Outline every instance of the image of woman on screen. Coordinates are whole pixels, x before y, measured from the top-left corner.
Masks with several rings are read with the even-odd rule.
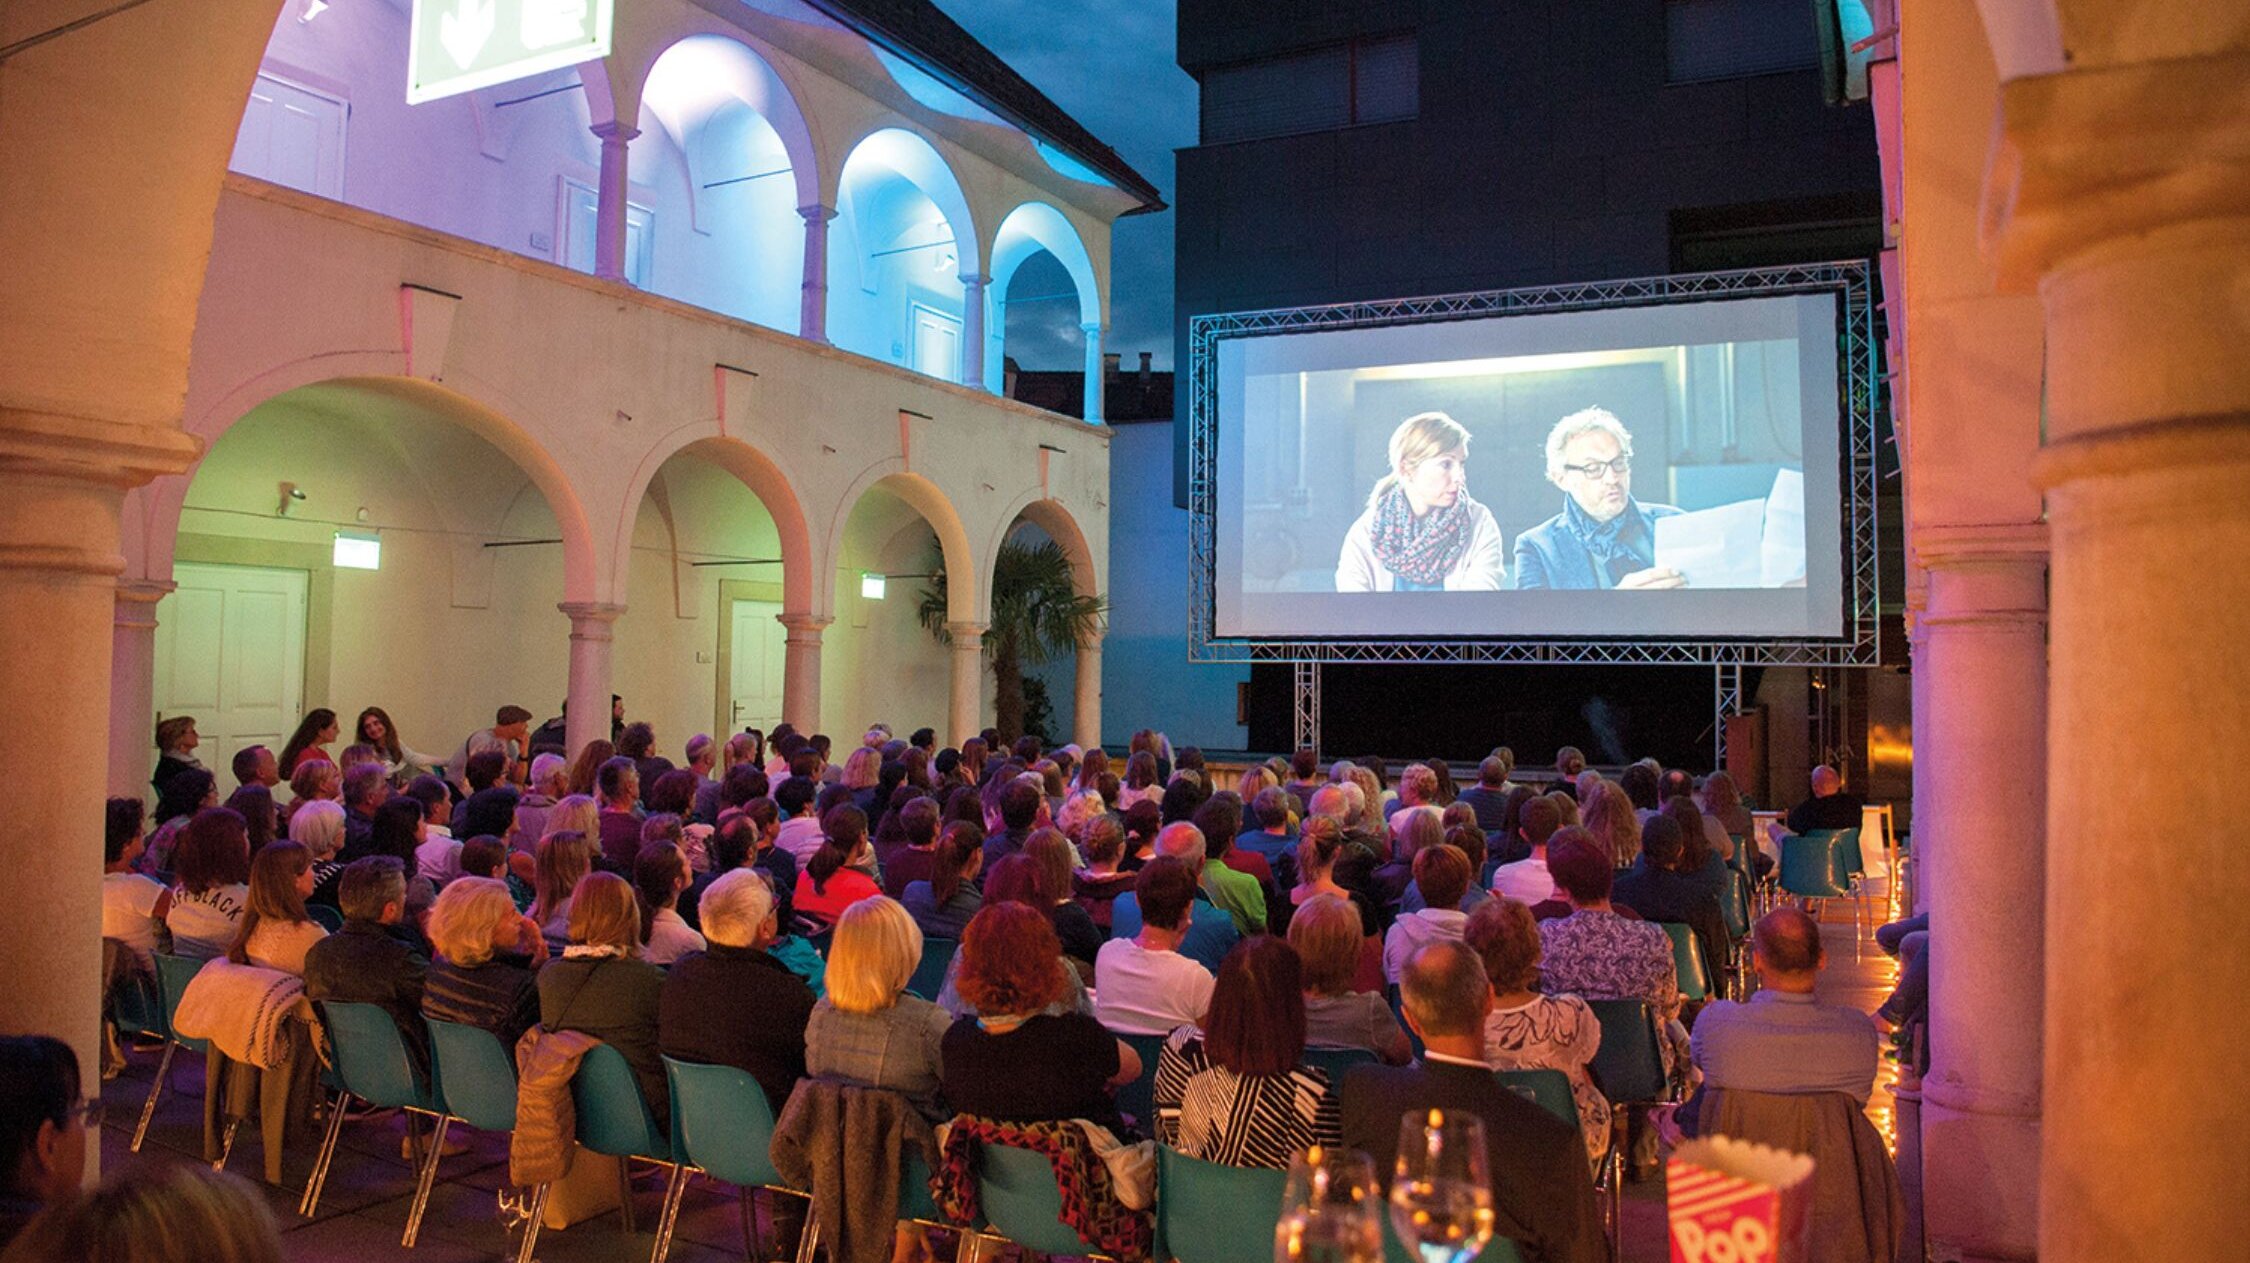
[[[1466,491],[1467,429],[1442,412],[1426,412],[1410,417],[1395,430],[1388,443],[1389,471],[1374,486],[1364,512],[1347,531],[1337,565],[1336,588],[1339,592],[1493,590],[1504,586],[1504,542],[1492,514]]]
[[[1632,438],[1617,416],[1596,406],[1562,417],[1551,430],[1545,445],[1546,477],[1565,492],[1562,512],[1516,537],[1515,556],[1518,589],[1660,589],[1684,586],[1678,571],[1654,566],[1655,520],[1682,512],[1675,506],[1642,502],[1631,496]]]

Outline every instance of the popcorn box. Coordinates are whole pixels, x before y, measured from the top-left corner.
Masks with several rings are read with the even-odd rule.
[[[1689,1141],[1674,1152],[1667,1167],[1668,1231],[1671,1263],[1799,1263],[1809,1257],[1808,1231],[1813,1161],[1810,1157],[1736,1139],[1716,1136]]]

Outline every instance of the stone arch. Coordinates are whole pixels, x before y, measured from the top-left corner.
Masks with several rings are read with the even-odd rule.
[[[936,321],[958,321],[963,363],[977,366],[984,305],[979,284],[975,303],[968,302],[971,278],[981,278],[982,266],[977,221],[957,176],[941,153],[921,134],[896,126],[876,129],[855,142],[840,169],[836,195],[837,218],[828,231],[826,333],[835,346],[909,368],[925,362],[916,350],[915,308],[926,308]],[[959,381],[959,364],[932,374]]]
[[[1002,363],[1005,351],[1006,302],[1011,282],[1022,263],[1043,251],[1053,256],[1069,275],[1077,293],[1079,327],[1106,325],[1103,298],[1092,258],[1075,226],[1057,209],[1046,202],[1030,201],[1017,206],[1001,221],[994,238],[983,380],[990,390],[1002,391]]]
[[[613,549],[616,560],[612,589],[621,603],[628,579],[632,536],[640,504],[658,470],[675,456],[690,455],[725,470],[755,495],[772,518],[780,541],[785,609],[790,613],[811,613],[816,607],[822,574],[807,516],[793,480],[771,454],[740,438],[716,432],[706,424],[683,427],[665,436],[643,459],[627,487]]]
[[[739,38],[719,33],[692,34],[668,44],[633,70],[640,106],[655,114],[685,150],[688,131],[710,119],[730,100],[750,109],[772,129],[788,158],[799,207],[819,201],[821,170],[811,127],[788,80],[770,59]],[[693,81],[694,90],[674,96],[659,87],[652,95],[652,85],[668,63]]]
[[[925,518],[938,540],[948,578],[949,620],[959,622],[982,622],[989,612],[981,562],[959,512],[941,488],[925,476],[907,470],[903,461],[895,458],[868,468],[852,485],[839,502],[829,530],[825,555],[831,559],[841,556],[845,530],[853,510],[868,491],[879,488],[897,496]],[[822,584],[820,611],[825,614],[833,614],[835,583]]]

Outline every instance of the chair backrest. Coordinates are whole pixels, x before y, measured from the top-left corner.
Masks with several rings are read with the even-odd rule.
[[[207,959],[159,952],[155,956],[161,1028],[166,1032],[174,1032],[173,1021],[179,1001],[188,984],[207,963]],[[204,1040],[185,1037],[172,1033],[171,1038],[189,1052],[202,1052],[207,1046]]]
[[[1814,831],[1805,834],[1789,836],[1783,840],[1780,885],[1788,894],[1808,898],[1843,898],[1849,896],[1848,884],[1837,879],[1831,831]]]
[[[1286,1184],[1286,1172],[1277,1169],[1233,1167],[1201,1161],[1159,1144],[1157,1148],[1156,1257],[1188,1263],[1268,1263],[1275,1255],[1275,1234]]]
[[[1738,942],[1748,935],[1750,927],[1748,912],[1749,903],[1746,889],[1749,879],[1738,870],[1730,869],[1719,896],[1720,911],[1730,942]]]
[[[1684,1000],[1699,1001],[1708,998],[1710,990],[1708,973],[1697,938],[1687,925],[1675,922],[1657,922],[1671,940],[1678,988]]]
[[[979,1203],[983,1216],[994,1230],[1019,1246],[1040,1254],[1084,1256],[1096,1248],[1060,1220],[1064,1212],[1061,1193],[1051,1161],[1041,1153],[1009,1146],[982,1144],[979,1162]]]
[[[1119,1038],[1134,1050],[1141,1060],[1141,1074],[1139,1078],[1118,1088],[1116,1098],[1120,1110],[1137,1121],[1144,1132],[1154,1132],[1153,1090],[1159,1055],[1167,1037],[1163,1036],[1120,1034]]]
[[[1665,1074],[1655,1026],[1645,1000],[1588,1000],[1603,1032],[1592,1069],[1605,1095],[1614,1103],[1651,1102],[1662,1099],[1665,1089]]]
[[[605,1155],[647,1157],[670,1162],[673,1147],[659,1127],[643,1097],[638,1080],[621,1052],[606,1043],[594,1047],[582,1058],[571,1084],[576,1111],[577,1140],[588,1149]]]
[[[1377,1059],[1373,1051],[1357,1048],[1308,1048],[1303,1051],[1301,1059],[1304,1065],[1324,1070],[1333,1088],[1339,1089],[1343,1076],[1352,1066],[1372,1063]]]
[[[1729,860],[1730,867],[1747,876],[1753,872],[1753,862],[1750,854],[1756,847],[1747,834],[1729,833],[1728,836],[1732,844],[1732,855]]]
[[[421,1081],[390,1012],[376,1004],[322,1000],[320,1005],[333,1049],[336,1071],[345,1090],[376,1108],[435,1109],[437,1100]]]
[[[1846,829],[1825,831],[1830,836],[1832,863],[1838,884],[1848,888],[1851,878],[1865,874],[1865,866],[1861,843],[1862,830],[1859,826]]]
[[[1545,1109],[1559,1119],[1574,1126],[1578,1125],[1577,1111],[1569,1079],[1563,1072],[1551,1069],[1531,1069],[1527,1070],[1504,1070],[1496,1072],[1501,1084]]]
[[[907,985],[907,991],[923,999],[935,1001],[942,988],[950,965],[958,946],[957,940],[925,937],[921,958]]]
[[[337,908],[323,904],[307,904],[306,909],[309,918],[331,934],[344,928],[345,919]]]
[[[742,1187],[779,1186],[785,1184],[771,1162],[769,1151],[776,1122],[763,1087],[748,1073],[736,1067],[683,1062],[665,1056],[677,1156],[719,1180]]]
[[[434,1072],[442,1086],[441,1102],[447,1112],[481,1131],[510,1132],[515,1127],[517,1079],[514,1063],[496,1035],[484,1028],[432,1018],[428,1021]]]

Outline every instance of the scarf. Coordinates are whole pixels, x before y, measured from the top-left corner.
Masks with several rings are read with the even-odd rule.
[[[1424,586],[1440,586],[1468,548],[1473,532],[1471,511],[1476,503],[1463,491],[1451,506],[1433,509],[1417,519],[1402,488],[1392,486],[1378,498],[1370,533],[1375,559],[1396,578]]]
[[[1565,495],[1565,514],[1569,529],[1581,542],[1605,577],[1604,587],[1612,587],[1624,576],[1653,564],[1653,553],[1643,553],[1642,546],[1648,537],[1638,504],[1629,499],[1621,513],[1606,522],[1597,522],[1582,510],[1575,499]]]

